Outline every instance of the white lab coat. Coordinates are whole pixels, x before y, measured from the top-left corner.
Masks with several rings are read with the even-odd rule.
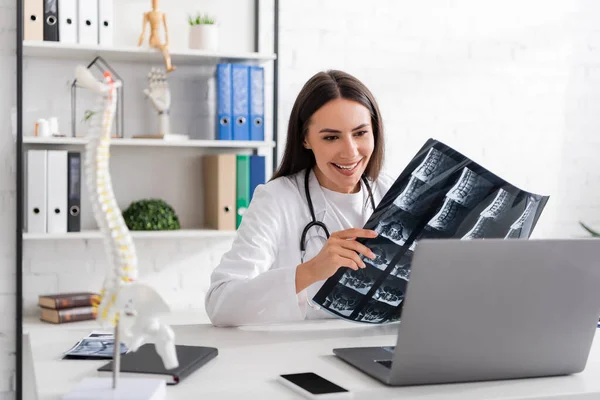
[[[311,300],[325,281],[317,282],[296,295],[295,282],[296,268],[301,262],[300,240],[303,229],[311,220],[304,189],[304,171],[291,176],[279,178],[256,188],[251,203],[245,213],[232,247],[223,257],[211,276],[211,284],[205,300],[207,314],[215,326],[231,326],[325,318],[333,316],[322,310],[317,310],[307,304],[307,298]],[[345,229],[326,210],[326,203],[323,191],[313,171],[309,178],[309,188],[317,220],[324,222],[330,233]],[[304,261],[308,261],[319,253],[326,240],[324,230],[312,227],[307,235],[307,243]],[[394,180],[382,173],[376,182],[371,184],[376,206],[392,184]],[[373,211],[369,202],[365,209],[363,224],[367,221]]]

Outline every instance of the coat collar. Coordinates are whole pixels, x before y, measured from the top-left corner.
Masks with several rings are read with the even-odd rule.
[[[313,169],[311,169],[309,173],[309,190],[316,218],[319,221],[323,221],[324,216],[326,209],[326,202],[324,193]],[[308,202],[305,189],[305,179],[306,169],[296,174],[296,183],[303,199],[306,205],[306,210],[310,213],[308,206]]]
[[[326,215],[326,202],[325,195],[319,182],[312,168],[309,173],[309,189],[312,202],[317,220],[327,223],[329,221],[325,221]],[[295,178],[297,186],[306,205],[306,208],[310,215],[305,189],[305,177],[306,169],[296,174]],[[370,202],[368,201],[366,213],[373,212]],[[361,190],[366,190],[366,188],[361,179]],[[375,189],[370,181],[375,198],[376,196]]]

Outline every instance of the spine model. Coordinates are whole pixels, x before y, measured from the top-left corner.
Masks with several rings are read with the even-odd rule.
[[[112,187],[109,164],[112,125],[116,110],[117,100],[117,89],[121,86],[121,82],[113,80],[109,72],[105,72],[103,81],[98,81],[87,68],[81,66],[76,69],[78,84],[99,94],[99,101],[92,119],[85,156],[85,175],[94,216],[103,236],[105,249],[108,256],[109,267],[97,308],[97,320],[105,327],[112,325],[115,329],[115,344],[113,358],[115,367],[113,371],[113,388],[116,387],[120,362],[120,345],[121,339],[128,349],[135,352],[145,343],[154,343],[156,351],[161,358],[166,369],[173,369],[179,365],[176,350],[174,333],[171,328],[160,320],[160,315],[169,312],[169,307],[158,291],[150,284],[138,281],[137,256],[132,238],[116,201]],[[127,327],[119,329],[121,317],[132,317]],[[120,333],[123,329],[122,339]]]
[[[98,81],[87,68],[79,67],[77,71],[77,78],[80,85],[99,94],[99,100],[92,118],[88,141],[86,147],[85,162],[87,187],[91,197],[91,205],[94,216],[103,236],[104,246],[109,258],[109,270],[102,289],[98,309],[98,318],[102,324],[115,326],[118,322],[119,314],[119,309],[116,305],[119,292],[121,287],[135,281],[137,277],[137,259],[135,247],[128,228],[125,223],[114,195],[109,168],[111,132],[117,104],[117,90],[122,82],[115,82],[109,72],[105,72],[103,82]]]

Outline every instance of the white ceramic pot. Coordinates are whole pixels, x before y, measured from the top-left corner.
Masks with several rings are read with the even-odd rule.
[[[212,25],[202,24],[200,25],[195,25],[190,27],[189,36],[189,46],[191,49],[210,50],[218,50],[218,44],[219,40],[218,33],[218,25]]]

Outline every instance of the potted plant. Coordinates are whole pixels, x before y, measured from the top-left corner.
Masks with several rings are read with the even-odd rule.
[[[596,238],[600,237],[600,232],[599,232],[592,228],[580,221],[580,225],[589,233],[590,233],[592,237],[596,237]]]
[[[189,41],[189,46],[191,49],[212,50],[217,50],[219,41],[218,32],[218,26],[212,17],[198,13],[196,16],[189,15],[188,20],[190,26]]]
[[[173,207],[161,199],[143,199],[132,202],[122,214],[127,227],[132,231],[153,231],[176,230],[180,230],[180,224],[179,219]]]

